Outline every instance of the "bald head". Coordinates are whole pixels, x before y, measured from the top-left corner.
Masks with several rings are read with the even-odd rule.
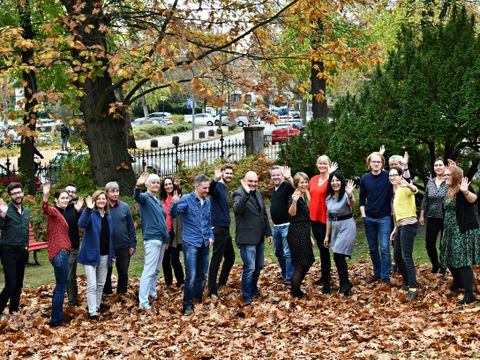
[[[258,178],[257,174],[253,171],[249,171],[245,174],[244,179],[246,181],[248,188],[249,186],[250,191],[254,191],[257,189],[258,183]]]

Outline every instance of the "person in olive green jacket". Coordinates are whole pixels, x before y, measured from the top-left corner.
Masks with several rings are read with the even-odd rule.
[[[0,294],[0,313],[1,315],[10,299],[10,305],[9,310],[11,314],[19,310],[20,296],[23,285],[25,266],[28,259],[29,225],[29,210],[22,205],[24,195],[22,185],[16,182],[12,182],[7,187],[7,191],[10,197],[10,201],[8,205],[0,198],[0,228],[1,232],[0,241],[0,258],[3,268],[5,279],[5,286],[3,290]]]

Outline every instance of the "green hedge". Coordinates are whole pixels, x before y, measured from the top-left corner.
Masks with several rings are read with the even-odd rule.
[[[157,136],[168,135],[191,130],[191,124],[183,124],[168,126],[164,126],[156,124],[150,125],[140,125],[133,128],[133,134],[136,140],[140,140],[149,139]]]

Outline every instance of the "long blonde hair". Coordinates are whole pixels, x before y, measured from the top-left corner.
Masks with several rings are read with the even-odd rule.
[[[450,172],[451,176],[451,182],[448,189],[448,197],[453,200],[455,200],[456,196],[459,191],[460,185],[463,178],[463,170],[459,167],[455,165],[449,165],[448,168]]]

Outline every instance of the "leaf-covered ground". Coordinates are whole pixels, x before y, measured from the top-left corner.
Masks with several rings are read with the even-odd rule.
[[[367,262],[351,265],[350,274],[354,287],[353,295],[348,298],[337,295],[335,288],[330,295],[323,295],[313,281],[319,277],[317,264],[309,271],[304,289],[308,294],[308,298],[295,300],[290,297],[289,289],[281,284],[277,265],[271,264],[264,269],[260,281],[261,299],[246,307],[241,306],[240,282],[241,266],[236,265],[232,272],[230,285],[221,290],[222,301],[214,301],[206,298],[203,304],[196,305],[194,315],[186,318],[181,315],[183,292],[174,288],[166,290],[163,280],[159,280],[159,300],[153,303],[152,312],[138,312],[135,293],[138,289],[138,279],[131,280],[132,290],[123,299],[115,295],[104,298],[109,309],[101,314],[100,322],[89,322],[84,295],[85,279],[80,280],[81,306],[77,308],[65,307],[67,325],[53,329],[48,326],[53,284],[22,293],[22,308],[19,314],[0,320],[0,358],[75,359],[93,358],[124,359],[158,358],[199,359],[217,358],[250,359],[383,359],[424,358],[438,359],[480,358],[480,303],[460,307],[456,303],[464,294],[449,292],[450,280],[431,274],[427,265],[417,267],[420,296],[415,302],[407,302],[405,293],[399,289],[401,282],[398,275],[393,276],[391,285],[364,285],[370,266]],[[476,278],[480,278],[480,267],[475,267]],[[338,280],[335,275],[332,284]]]

